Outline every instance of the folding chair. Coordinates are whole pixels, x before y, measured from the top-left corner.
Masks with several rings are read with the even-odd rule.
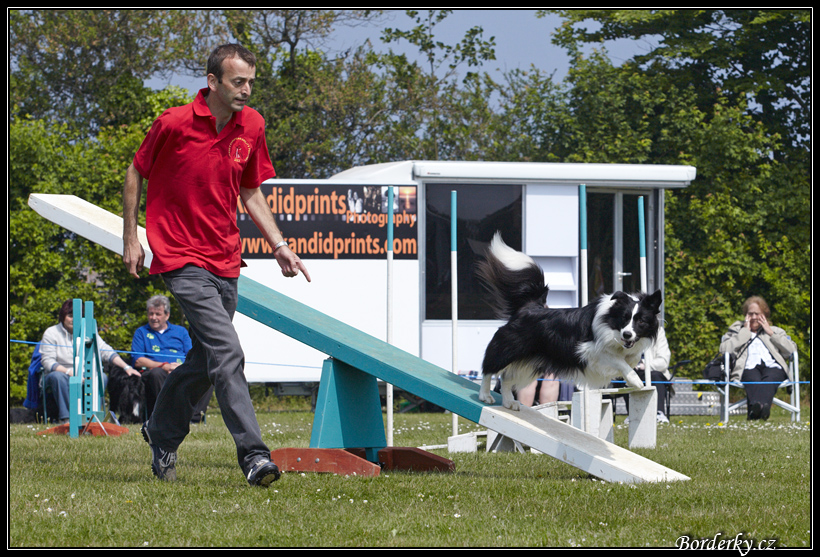
[[[678,362],[669,368],[668,371],[670,375],[670,379],[668,381],[668,385],[664,402],[665,412],[667,417],[671,417],[671,400],[674,393],[674,382],[679,368],[691,363],[691,360],[687,359]]]
[[[27,386],[27,395],[23,403],[24,407],[35,412],[38,419],[41,415],[46,422],[47,418],[45,403],[45,396],[43,384],[43,375],[44,369],[41,363],[40,348],[40,342],[35,345],[28,371]]]
[[[801,415],[800,408],[799,376],[798,354],[796,350],[790,355],[788,363],[792,379],[787,379],[779,385],[777,389],[786,388],[790,391],[790,404],[775,397],[772,403],[785,409],[791,413],[791,421],[799,423]],[[730,380],[731,369],[729,367],[729,352],[724,354],[724,363],[725,381],[723,385],[715,384],[721,393],[724,424],[728,423],[730,413],[741,408],[747,404],[746,398],[730,405],[729,393],[731,387],[744,388],[743,384],[738,380]]]

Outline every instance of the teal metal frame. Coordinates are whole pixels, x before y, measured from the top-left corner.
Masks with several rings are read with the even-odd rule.
[[[105,388],[97,338],[97,327],[93,311],[93,302],[86,301],[83,308],[83,300],[73,299],[73,333],[74,375],[69,378],[69,436],[77,439],[81,427],[95,420],[101,422],[105,414]]]

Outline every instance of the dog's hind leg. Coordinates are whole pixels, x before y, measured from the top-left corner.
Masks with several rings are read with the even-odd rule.
[[[520,410],[520,404],[515,398],[512,391],[513,385],[511,380],[502,381],[501,387],[502,401],[503,407],[516,411]]]
[[[492,374],[484,374],[482,378],[482,382],[479,393],[479,400],[485,403],[490,404],[494,404],[495,400],[491,392]]]
[[[503,407],[516,411],[520,409],[520,404],[516,399],[513,391],[517,392],[530,383],[531,371],[527,366],[523,365],[519,362],[514,362],[507,366],[499,375],[501,379],[501,385],[502,403]]]

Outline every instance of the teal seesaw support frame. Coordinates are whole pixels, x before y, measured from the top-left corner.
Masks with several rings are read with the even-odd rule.
[[[272,457],[284,471],[330,471],[343,474],[349,466],[357,474],[377,475],[379,468],[448,471],[455,470],[452,461],[415,448],[387,447],[383,415],[377,379],[396,385],[443,407],[472,408],[468,414],[478,418],[482,404],[477,399],[478,387],[368,334],[349,326],[241,275],[239,282],[238,311],[328,355],[323,366],[309,450],[303,449],[281,449],[273,452]],[[366,460],[371,466],[361,463],[358,459]]]
[[[366,459],[372,462],[378,462],[378,449],[387,447],[379,392],[376,377],[363,373],[339,360],[326,359],[323,366],[310,444],[311,448],[364,448]]]
[[[97,333],[97,324],[94,317],[93,302],[73,299],[72,313],[73,323],[72,345],[74,374],[69,379],[69,422],[46,430],[40,433],[68,434],[71,438],[78,438],[80,434],[103,435],[119,435],[128,432],[127,428],[110,423],[103,425],[102,420],[105,415],[105,387]]]

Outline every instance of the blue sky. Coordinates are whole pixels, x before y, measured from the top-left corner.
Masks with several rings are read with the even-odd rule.
[[[485,40],[495,36],[496,50],[496,61],[489,63],[485,69],[507,71],[515,68],[526,69],[532,64],[547,72],[558,71],[557,78],[565,76],[569,60],[565,52],[551,43],[551,33],[561,21],[558,17],[537,18],[534,10],[510,10],[486,9],[482,10],[457,10],[436,28],[436,37],[446,43],[455,44],[464,36],[468,29],[477,26],[483,27]],[[379,40],[380,29],[372,27],[340,30],[336,33],[338,44],[343,47],[355,46],[356,41],[368,37],[375,46],[381,44]],[[386,26],[408,29],[415,23],[401,11],[397,10],[387,15]],[[401,51],[402,43],[394,43],[389,46],[397,51]],[[407,54],[415,54],[408,50]]]
[[[464,37],[467,30],[474,26],[481,26],[484,31],[484,38],[495,37],[496,49],[496,61],[486,65],[484,69],[491,72],[502,72],[517,68],[526,70],[532,65],[549,74],[555,72],[554,79],[559,82],[566,75],[569,65],[569,58],[564,50],[551,43],[551,33],[561,24],[561,18],[551,15],[537,19],[535,10],[515,9],[481,9],[475,10],[455,10],[437,29],[437,38],[448,44],[454,44]],[[352,28],[339,27],[326,44],[325,49],[342,51],[358,46],[369,38],[377,50],[388,49],[380,40],[381,28],[386,26],[408,29],[415,23],[399,9],[386,15],[380,26],[371,25]],[[647,45],[629,40],[606,44],[611,59],[617,64],[638,52],[647,50]],[[171,83],[187,87],[193,92],[205,86],[205,79],[177,75],[172,78]],[[403,48],[402,43],[395,43],[389,46],[395,51],[404,52],[409,56],[418,53],[414,47]],[[153,80],[148,85],[159,89],[168,83]]]

